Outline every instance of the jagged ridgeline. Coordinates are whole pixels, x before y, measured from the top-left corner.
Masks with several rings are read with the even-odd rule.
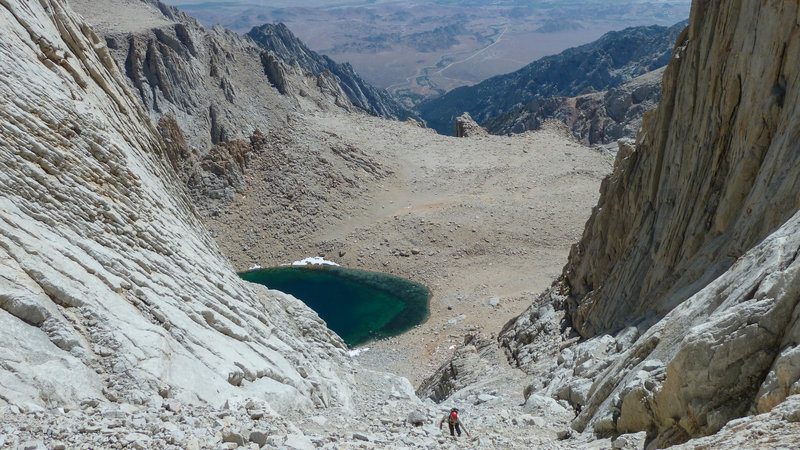
[[[373,114],[405,120],[413,114],[403,107],[385,90],[375,88],[357,75],[350,63],[337,63],[325,55],[321,55],[311,50],[300,40],[282,23],[277,24],[265,24],[254,28],[246,34],[250,38],[269,51],[273,55],[289,65],[297,65],[304,70],[315,75],[325,74],[334,76],[338,81],[341,88],[353,104]],[[265,55],[265,69],[268,73],[273,84],[280,90],[285,90],[283,78],[271,67],[275,63],[270,60],[271,56]]]
[[[609,32],[595,42],[566,50],[558,55],[544,57],[512,73],[493,77],[475,85],[457,88],[441,96],[420,103],[416,108],[428,125],[442,134],[453,135],[455,118],[468,111],[472,118],[480,124],[524,106],[535,100],[553,97],[572,97],[593,92],[606,91],[634,78],[664,66],[668,61],[677,35],[686,25],[685,21],[671,27],[653,26],[632,27],[621,31]],[[493,124],[496,132],[505,132],[514,125]],[[506,117],[505,122],[514,121]]]
[[[177,9],[154,0],[141,0],[143,5],[130,6],[132,14],[145,14],[140,21],[126,22],[122,27],[106,9],[93,9],[90,1],[80,0],[71,5],[95,27],[105,40],[114,59],[137,91],[152,120],[156,124],[166,113],[174,117],[190,146],[198,150],[202,157],[213,145],[236,140],[249,139],[255,130],[265,131],[285,125],[287,119],[300,105],[309,103],[317,108],[333,108],[367,112],[374,115],[403,119],[411,115],[386,92],[375,88],[360,78],[349,64],[339,64],[310,50],[283,25],[266,25],[250,32],[251,37],[244,37],[218,26],[207,28]],[[153,12],[146,14],[148,6]]]
[[[575,97],[551,97],[538,99],[488,120],[483,124],[490,134],[513,134],[537,130],[549,119],[559,120],[567,125],[575,138],[585,145],[612,144],[622,138],[634,138],[641,127],[644,114],[655,107],[661,99],[661,81],[664,71],[663,67],[635,78],[607,91],[582,95]]]

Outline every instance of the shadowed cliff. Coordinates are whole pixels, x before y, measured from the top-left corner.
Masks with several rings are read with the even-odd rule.
[[[733,418],[769,411],[790,395],[800,393],[800,306],[800,282],[798,193],[800,185],[797,144],[800,132],[800,37],[796,2],[694,1],[689,26],[679,36],[664,77],[663,97],[656,111],[646,114],[636,145],[621,143],[613,172],[602,184],[600,200],[585,228],[583,238],[573,248],[560,280],[520,317],[506,326],[500,338],[513,362],[535,375],[530,390],[566,400],[581,412],[571,425],[574,430],[610,434],[646,431],[654,446],[668,445],[716,432]],[[544,365],[557,357],[557,369]]]

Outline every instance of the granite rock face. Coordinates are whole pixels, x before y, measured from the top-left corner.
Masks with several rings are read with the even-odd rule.
[[[618,159],[614,174],[603,183],[599,204],[588,222],[581,242],[573,248],[565,273],[572,300],[571,313],[577,330],[586,337],[612,329],[652,312],[665,313],[728,269],[738,258],[791,217],[796,210],[797,177],[789,170],[800,156],[794,149],[795,133],[800,118],[793,107],[797,78],[795,48],[791,6],[783,5],[757,7],[750,4],[697,2],[692,11],[692,22],[678,40],[674,56],[664,75],[664,98],[655,113],[646,116],[644,129],[632,152]],[[754,37],[739,30],[757,23],[770,23],[769,31],[761,31]],[[719,17],[728,13],[737,20],[719,25]]]
[[[547,353],[528,337],[539,329],[549,339],[563,342],[557,363],[535,388],[547,395],[566,398],[581,412],[571,425],[574,430],[613,435],[646,431],[651,446],[666,446],[719,431],[735,418],[772,410],[800,389],[798,355],[800,320],[799,234],[797,141],[800,119],[796,106],[800,97],[800,36],[797,32],[798,5],[791,2],[695,1],[688,28],[681,33],[664,76],[663,97],[657,109],[647,115],[636,143],[621,141],[613,173],[602,183],[601,197],[558,282],[551,290],[553,308],[565,317],[542,317],[536,305],[507,325],[500,338],[513,362],[534,373],[537,356]],[[784,426],[797,410],[796,401],[786,406]],[[758,423],[758,418],[743,418],[741,423]],[[586,340],[572,344],[576,332]]]
[[[266,145],[266,138],[259,130],[255,130],[249,140],[234,140],[217,144],[201,157],[196,150],[188,145],[180,127],[172,115],[166,114],[158,121],[157,128],[164,141],[168,159],[181,180],[188,189],[190,195],[195,205],[213,202],[214,200],[231,201],[236,193],[243,193],[245,186],[244,173],[250,162],[253,153],[262,150]]]
[[[0,404],[28,410],[110,401],[136,405],[159,404],[166,400],[219,406],[229,400],[257,397],[272,411],[287,411],[314,406],[351,406],[351,387],[339,373],[350,365],[342,341],[326,328],[315,314],[294,298],[240,281],[198,220],[170,164],[165,144],[120,73],[104,42],[60,0],[0,3],[0,98],[0,212],[0,362]]]
[[[547,119],[556,119],[565,123],[580,142],[587,145],[608,144],[622,138],[635,138],[641,126],[644,113],[654,108],[658,104],[661,94],[661,79],[665,68],[660,68],[631,80],[607,91],[574,97],[554,97],[535,100],[527,105],[514,109],[507,113],[489,120],[484,124],[491,134],[510,134],[539,129]]]
[[[143,0],[125,14],[137,16],[153,15],[159,19],[156,26],[117,26],[112,10],[109,17],[91,1],[79,0],[73,5],[106,41],[110,54],[139,96],[153,123],[157,123],[165,115],[171,115],[182,130],[187,144],[202,157],[216,145],[230,141],[249,139],[255,130],[266,131],[284,126],[301,106],[306,110],[336,108],[353,111],[360,110],[350,102],[337,79],[332,79],[329,73],[313,74],[284,60],[251,40],[220,27],[205,28],[194,19],[171,7],[154,0]]]

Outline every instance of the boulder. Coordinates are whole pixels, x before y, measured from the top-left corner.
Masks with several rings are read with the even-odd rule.
[[[639,450],[644,449],[647,436],[646,432],[642,431],[637,433],[621,435],[612,440],[612,450]]]
[[[253,431],[249,434],[248,441],[257,444],[260,448],[267,444],[267,434],[263,432],[259,431]]]
[[[524,412],[535,416],[548,418],[548,420],[557,421],[566,421],[571,420],[574,416],[573,412],[563,407],[554,398],[533,394],[527,398],[523,408]]]
[[[468,112],[465,112],[455,120],[455,137],[474,137],[487,136],[488,132],[474,121]]]
[[[222,432],[222,442],[227,442],[234,443],[242,447],[248,440],[245,436],[238,432],[229,430]]]
[[[424,413],[415,410],[409,413],[406,419],[407,422],[415,426],[421,426],[427,421],[427,417]]]

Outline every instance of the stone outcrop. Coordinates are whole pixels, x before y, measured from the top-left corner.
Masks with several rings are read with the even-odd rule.
[[[423,381],[417,391],[417,395],[423,398],[429,398],[436,402],[440,402],[450,397],[457,391],[487,378],[487,373],[491,370],[492,360],[497,358],[500,352],[496,344],[485,335],[468,335],[463,345],[458,348],[449,362],[441,367],[427,379]]]
[[[580,142],[587,145],[607,144],[612,143],[621,138],[635,138],[641,126],[644,113],[656,107],[661,97],[661,79],[665,69],[661,68],[631,80],[607,91],[574,97],[554,97],[539,99],[485,122],[486,129],[493,134],[511,134],[540,129],[543,123],[549,119],[556,119],[565,123]]]
[[[264,52],[261,56],[264,72],[267,76],[270,82],[280,93],[285,95],[289,93],[289,84],[286,78],[286,76],[288,69],[284,63],[276,56],[270,52]]]
[[[800,390],[800,320],[798,260],[800,224],[796,144],[800,115],[794,106],[800,99],[800,37],[797,32],[798,5],[791,2],[758,3],[742,1],[720,2],[706,0],[694,2],[689,27],[681,33],[664,76],[663,97],[657,109],[645,115],[643,128],[635,144],[621,142],[613,173],[603,182],[600,199],[553,292],[561,294],[553,304],[567,319],[559,331],[552,329],[554,319],[541,316],[535,306],[507,325],[500,338],[513,360],[527,370],[546,349],[535,348],[537,330],[552,330],[545,335],[565,343],[557,364],[537,388],[550,396],[565,397],[582,412],[572,423],[574,430],[608,434],[647,432],[651,446],[663,446],[714,433],[733,419],[755,413],[766,413]],[[569,346],[571,328],[587,340]],[[796,411],[796,402],[785,407]]]
[[[487,131],[475,122],[471,117],[468,112],[466,112],[458,117],[455,124],[455,137],[475,137],[488,135]]]
[[[245,186],[244,173],[254,153],[266,148],[266,138],[259,130],[255,130],[249,140],[237,140],[225,142],[215,145],[202,158],[194,148],[189,147],[179,126],[172,115],[166,114],[159,120],[157,128],[164,141],[167,156],[173,168],[186,186],[195,204],[203,204],[215,199],[227,201],[231,201],[236,193],[243,193]]]
[[[0,98],[0,211],[0,362],[0,406],[33,411],[61,406],[75,409],[80,403],[114,402],[155,407],[166,401],[216,405],[249,397],[259,397],[269,411],[287,411],[315,406],[351,406],[351,387],[340,374],[349,367],[344,345],[311,310],[294,298],[240,281],[198,220],[169,161],[175,160],[128,86],[103,41],[60,0],[38,2],[0,2]],[[193,47],[184,42],[185,58],[202,47],[198,41]],[[173,40],[155,37],[164,49],[178,46]],[[158,98],[167,98],[171,85],[162,84]]]

